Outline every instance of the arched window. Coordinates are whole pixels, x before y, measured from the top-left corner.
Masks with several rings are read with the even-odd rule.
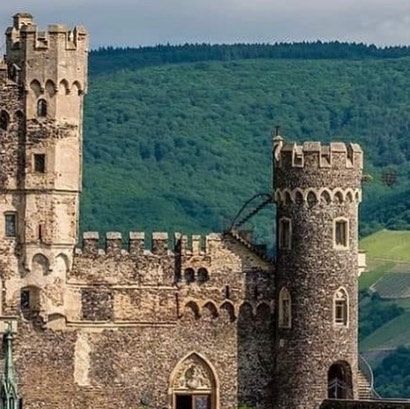
[[[186,268],[184,272],[184,279],[187,284],[193,283],[195,280],[195,271],[191,268]]]
[[[345,362],[338,362],[331,366],[328,372],[328,399],[350,399],[353,397],[352,390],[352,375],[350,366]]]
[[[204,283],[208,281],[209,279],[209,274],[207,269],[205,268],[200,268],[197,273],[197,278],[199,283]]]
[[[348,305],[349,305],[347,292],[343,288],[339,288],[336,292],[334,296],[334,321],[335,325],[340,326],[348,326]]]
[[[286,288],[282,288],[279,294],[279,327],[282,328],[291,328],[292,323],[291,320],[291,297],[289,292]]]
[[[43,99],[39,99],[37,103],[37,116],[40,117],[46,117],[47,115],[48,108],[47,103],[47,101]]]
[[[7,131],[8,128],[10,123],[10,117],[8,113],[6,111],[2,110],[0,113],[0,128],[5,131]]]

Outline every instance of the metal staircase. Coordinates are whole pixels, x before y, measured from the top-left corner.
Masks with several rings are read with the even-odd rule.
[[[357,376],[358,391],[359,399],[362,400],[368,400],[379,399],[381,398],[375,390],[374,387],[374,381],[372,369],[365,359],[359,354],[359,368]]]

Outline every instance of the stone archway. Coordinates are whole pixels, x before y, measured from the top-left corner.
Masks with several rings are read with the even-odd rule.
[[[218,396],[218,384],[215,372],[209,363],[197,353],[191,353],[180,361],[172,373],[170,380],[170,387],[169,391],[170,403],[170,409],[219,409]]]
[[[338,361],[332,365],[329,369],[328,374],[328,399],[353,399],[352,376],[352,372],[350,366],[347,362],[343,361]]]

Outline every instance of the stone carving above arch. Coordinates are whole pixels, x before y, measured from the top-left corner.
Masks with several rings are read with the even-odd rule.
[[[215,376],[212,369],[205,360],[196,353],[193,353],[180,362],[177,366],[175,373],[172,380],[171,386],[174,391],[201,391],[211,393],[214,391],[216,384]]]

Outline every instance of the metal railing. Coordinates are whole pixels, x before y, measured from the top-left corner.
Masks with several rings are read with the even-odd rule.
[[[373,372],[371,367],[364,357],[361,355],[359,355],[359,369],[364,376],[368,382],[371,389],[371,392],[374,399],[381,399],[381,397],[377,392],[374,387],[374,377]]]

